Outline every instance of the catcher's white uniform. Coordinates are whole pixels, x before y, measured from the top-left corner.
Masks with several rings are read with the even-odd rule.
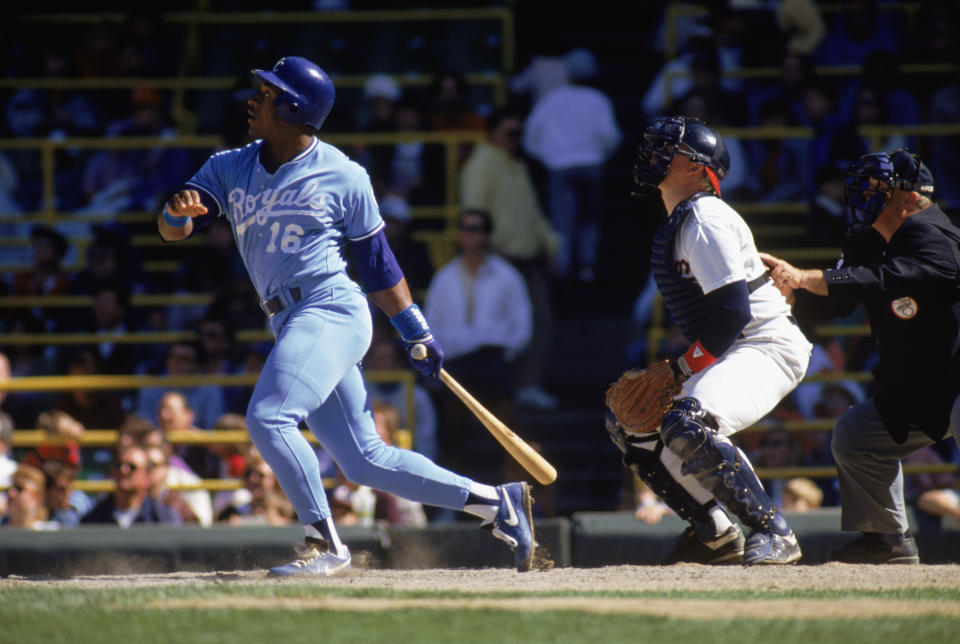
[[[694,375],[684,383],[680,397],[695,397],[717,421],[720,434],[727,436],[750,426],[768,413],[797,386],[805,374],[812,347],[791,316],[788,303],[771,281],[767,281],[749,295],[751,319],[736,342],[711,365]],[[677,233],[674,244],[674,258],[684,278],[695,279],[705,293],[741,280],[751,281],[764,274],[765,268],[759,256],[749,227],[737,212],[717,197],[704,196],[691,203],[692,210]]]

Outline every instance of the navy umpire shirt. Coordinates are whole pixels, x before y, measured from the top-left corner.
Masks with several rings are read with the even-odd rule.
[[[922,431],[934,440],[942,439],[949,426],[951,409],[960,387],[960,231],[936,205],[911,215],[894,234],[888,244],[873,227],[862,227],[851,232],[844,244],[842,262],[838,268],[824,271],[828,289],[826,298],[798,289],[794,312],[805,328],[813,321],[847,316],[859,304],[864,304],[880,359],[874,370],[873,401],[884,424],[896,443],[904,443],[910,431]]]

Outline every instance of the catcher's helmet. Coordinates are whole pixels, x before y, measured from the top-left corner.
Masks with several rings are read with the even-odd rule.
[[[256,69],[251,73],[283,91],[275,100],[275,107],[278,115],[282,120],[295,125],[306,125],[319,129],[332,108],[335,97],[334,85],[325,72],[318,66],[305,58],[293,56],[287,56],[279,60],[271,71]]]
[[[866,154],[851,164],[844,186],[844,208],[848,226],[869,225],[873,223],[896,188],[920,193],[925,196],[932,196],[934,189],[933,175],[917,155],[909,152],[905,147],[890,153],[885,152]]]
[[[634,180],[644,193],[657,188],[666,176],[676,153],[685,155],[693,162],[706,166],[718,180],[726,176],[730,167],[730,157],[725,145],[718,134],[699,119],[680,116],[658,118],[645,128],[642,142],[638,148],[634,168]]]

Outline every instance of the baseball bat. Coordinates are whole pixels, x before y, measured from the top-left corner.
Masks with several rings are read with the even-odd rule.
[[[541,484],[550,485],[557,479],[556,469],[529,445],[519,437],[478,401],[446,371],[441,368],[439,374],[440,379],[467,407],[514,459]],[[411,349],[410,354],[416,361],[427,358],[427,348],[421,344],[416,344]]]

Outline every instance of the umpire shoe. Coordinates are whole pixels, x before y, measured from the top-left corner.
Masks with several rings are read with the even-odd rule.
[[[500,504],[492,526],[492,535],[507,543],[513,552],[515,565],[519,572],[529,571],[535,546],[532,512],[532,498],[529,485],[525,482],[517,482],[500,485],[496,488],[500,499]]]
[[[913,536],[905,535],[902,545],[892,545],[883,540],[879,534],[867,532],[838,549],[834,550],[830,553],[829,560],[835,562],[858,564],[905,564],[912,565],[919,564],[918,550]]]
[[[705,543],[698,538],[696,531],[693,526],[688,526],[660,560],[660,565],[670,565],[678,563],[717,564],[739,563],[743,556],[745,539],[742,532],[738,526],[731,524],[724,532],[713,540]]]
[[[795,535],[792,529],[785,537],[770,530],[756,530],[746,540],[743,558],[743,565],[780,565],[793,564],[801,558],[802,554]]]
[[[284,576],[305,575],[327,577],[335,576],[351,568],[351,557],[348,549],[344,545],[344,556],[338,556],[329,550],[329,543],[322,539],[314,539],[308,537],[304,546],[298,548],[297,557],[287,564],[270,569],[270,576]]]

